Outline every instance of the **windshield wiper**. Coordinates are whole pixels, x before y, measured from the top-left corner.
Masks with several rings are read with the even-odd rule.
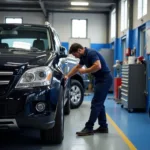
[[[31,47],[30,51],[31,50],[33,52],[37,52],[38,51],[40,52],[43,51],[35,47]]]
[[[22,48],[18,48],[10,47],[8,50],[11,52],[16,51],[27,52],[31,51],[30,50]]]
[[[12,47],[10,48],[9,49],[10,52],[16,51],[25,52],[41,52],[41,50],[37,48],[33,47],[30,48],[32,49],[19,48]]]

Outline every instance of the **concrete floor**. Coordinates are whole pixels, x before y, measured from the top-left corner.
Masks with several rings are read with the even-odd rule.
[[[41,144],[40,138],[39,136],[39,132],[37,131],[22,130],[18,132],[8,132],[0,133],[0,150],[121,150],[129,150],[129,148],[112,125],[108,121],[109,127],[109,134],[96,134],[92,136],[80,137],[76,136],[76,131],[80,131],[83,127],[89,116],[90,108],[90,102],[88,101],[84,101],[84,102],[80,108],[78,109],[71,110],[71,112],[69,116],[65,116],[65,137],[63,143],[59,145],[45,145]],[[94,128],[98,127],[98,124],[96,123]]]

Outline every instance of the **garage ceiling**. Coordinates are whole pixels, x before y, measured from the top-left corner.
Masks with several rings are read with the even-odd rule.
[[[70,5],[71,1],[69,0],[0,0],[0,11],[15,11],[38,12],[43,11],[45,18],[47,16],[48,12],[73,12],[96,13],[102,13],[100,12],[106,13],[110,11],[112,6],[115,5],[115,4],[117,0],[87,0],[87,2],[89,2],[89,6],[72,6]],[[74,1],[81,1],[79,2],[86,1],[86,0],[71,0]]]

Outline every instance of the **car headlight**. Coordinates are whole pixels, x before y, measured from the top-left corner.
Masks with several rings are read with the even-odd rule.
[[[30,69],[25,72],[22,76],[18,83],[17,84],[15,88],[25,88],[34,87],[43,86],[50,85],[51,80],[52,76],[52,72],[50,68],[48,67],[38,67],[36,68]]]

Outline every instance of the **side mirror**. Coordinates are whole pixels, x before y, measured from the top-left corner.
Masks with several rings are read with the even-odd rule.
[[[68,52],[66,48],[62,46],[60,48],[59,56],[60,58],[67,57],[68,56]]]

